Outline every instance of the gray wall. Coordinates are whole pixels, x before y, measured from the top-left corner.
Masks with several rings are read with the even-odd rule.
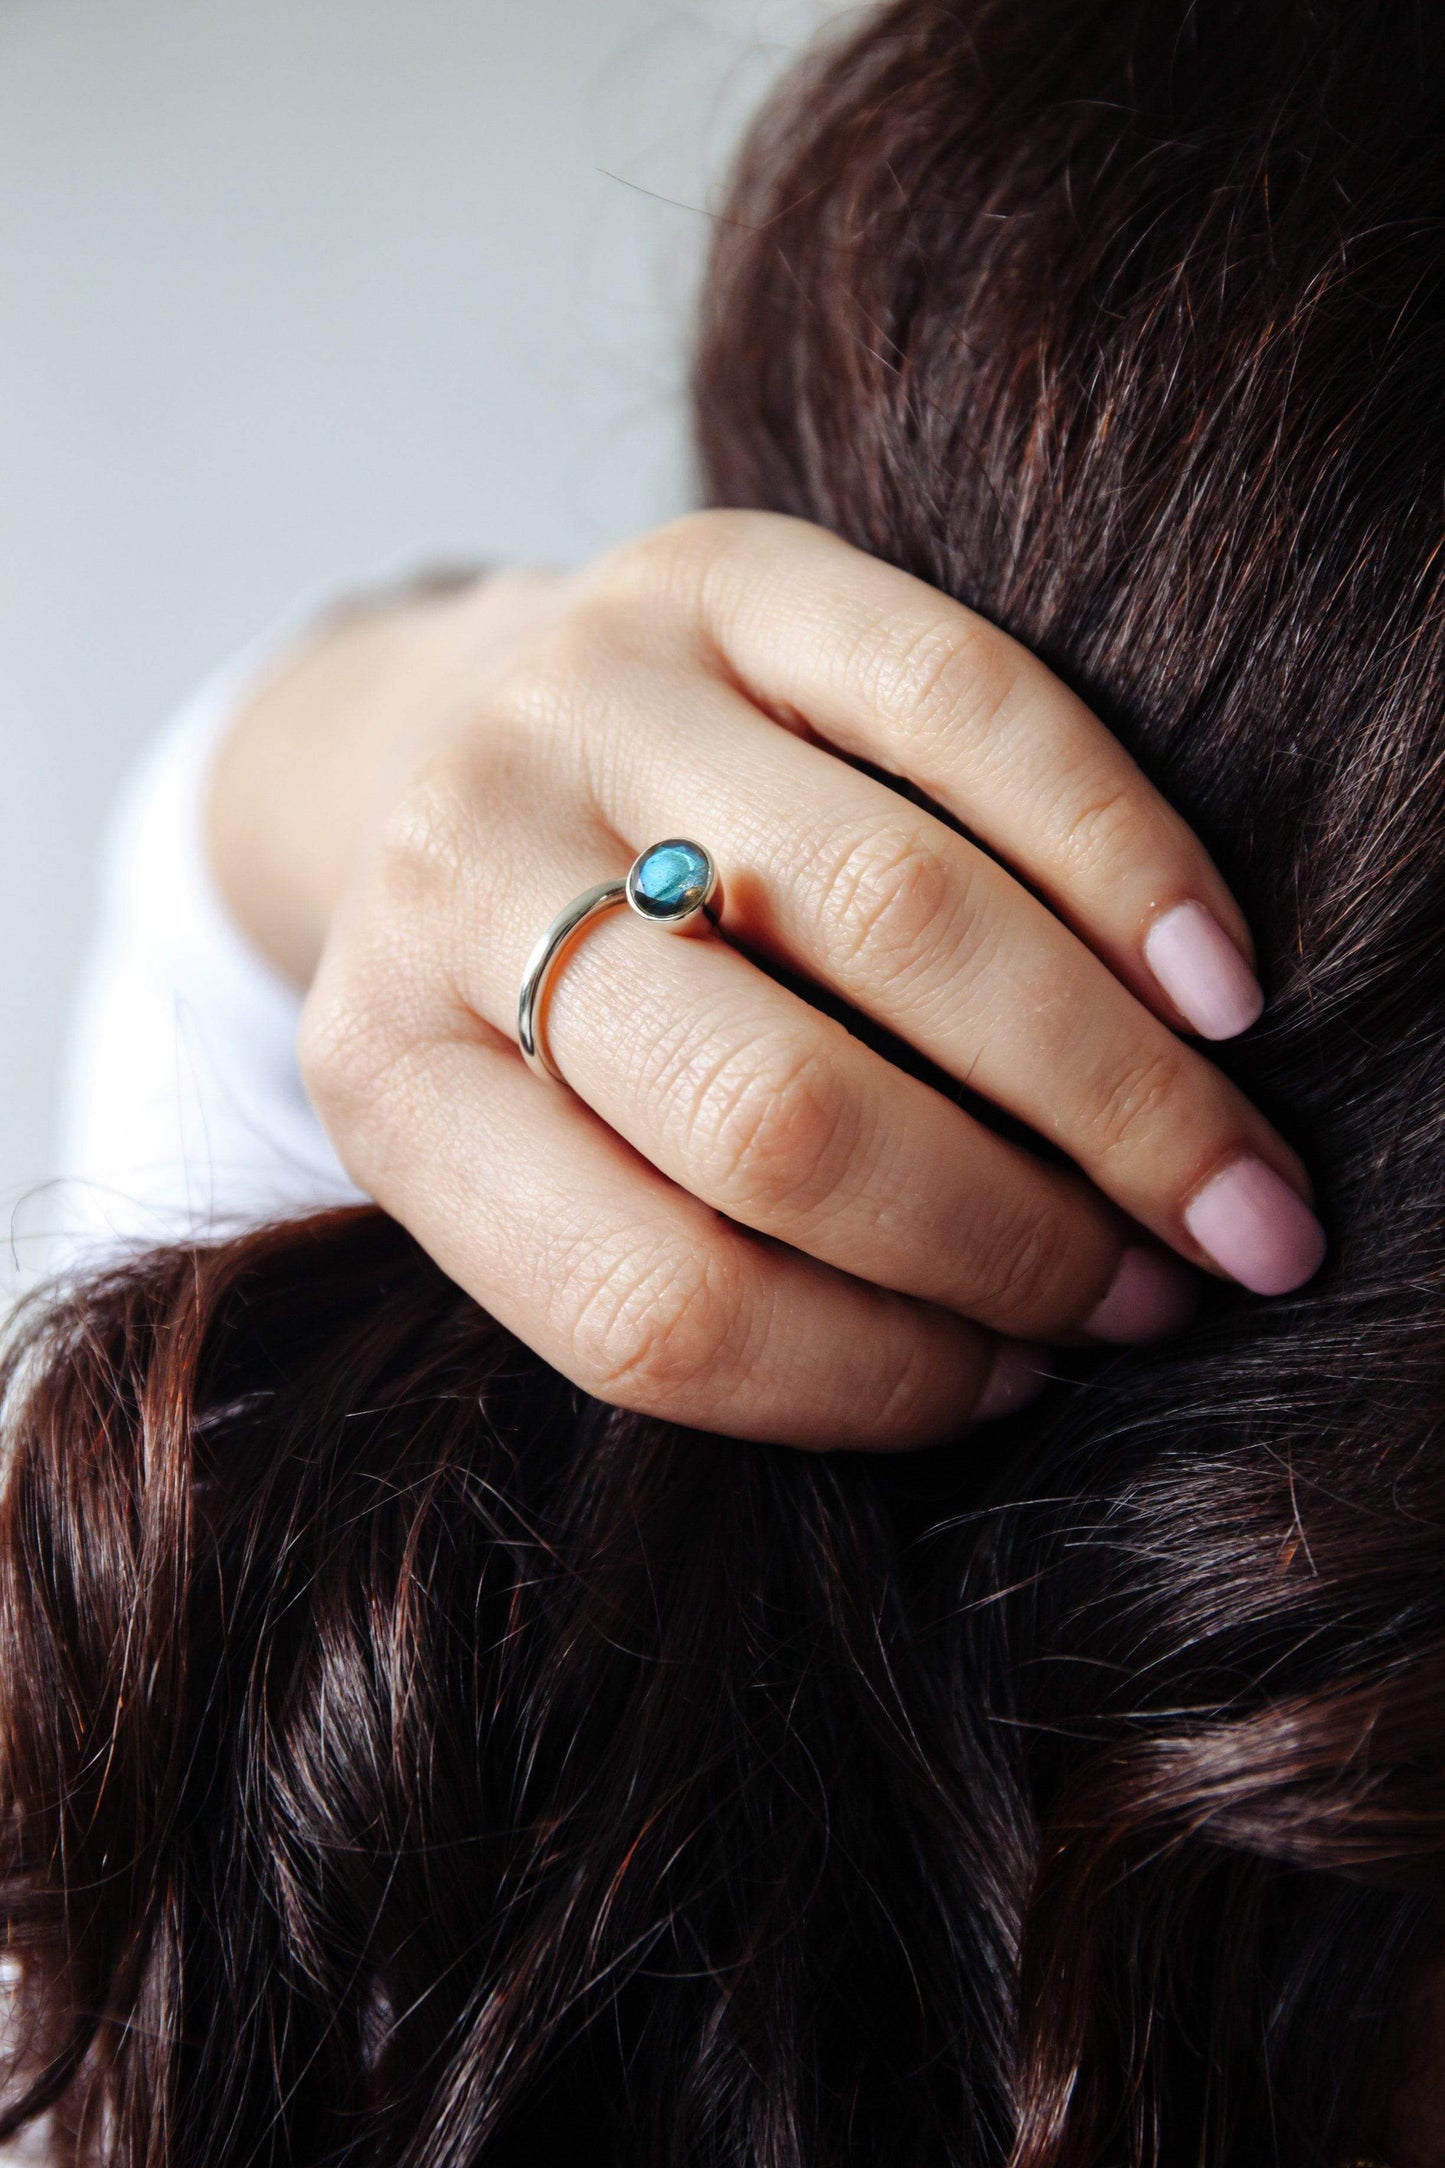
[[[565,561],[670,514],[688,495],[680,387],[687,298],[707,230],[706,207],[742,114],[825,11],[821,0],[255,0],[0,0],[0,911],[0,1228],[33,1222],[51,1166],[53,1083],[68,983],[83,934],[102,810],[134,748],[196,676],[301,594],[438,551]]]

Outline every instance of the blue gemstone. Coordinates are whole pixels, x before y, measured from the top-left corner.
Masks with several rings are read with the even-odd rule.
[[[710,874],[709,862],[704,853],[691,843],[680,841],[658,845],[643,855],[634,877],[634,888],[640,900],[653,907],[658,915],[673,916],[696,908],[706,896]]]

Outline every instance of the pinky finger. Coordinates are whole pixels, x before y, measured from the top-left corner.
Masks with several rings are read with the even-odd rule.
[[[416,1041],[393,1066],[360,1125],[350,1110],[351,1172],[461,1286],[518,1337],[579,1387],[608,1403],[730,1436],[815,1449],[896,1450],[936,1443],[1026,1402],[1043,1383],[1042,1356],[930,1306],[875,1288],[739,1228],[658,1174],[571,1094],[539,1085],[501,1036],[466,1018],[452,1036]]]

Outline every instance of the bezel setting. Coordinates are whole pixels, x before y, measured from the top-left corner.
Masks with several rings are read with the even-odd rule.
[[[715,861],[705,847],[688,838],[673,837],[650,846],[635,859],[626,879],[626,900],[630,907],[648,922],[670,931],[685,931],[705,915],[711,918],[718,890],[718,873]],[[681,859],[693,872],[676,897],[650,894],[644,885],[649,867],[666,856]]]

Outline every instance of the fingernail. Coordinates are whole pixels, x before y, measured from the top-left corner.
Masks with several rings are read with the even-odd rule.
[[[1257,1020],[1265,1004],[1262,989],[1242,954],[1205,906],[1190,900],[1165,911],[1153,924],[1143,944],[1146,961],[1163,990],[1197,1034],[1210,1040],[1225,1040],[1242,1032]]]
[[[1001,1340],[985,1389],[973,1412],[973,1421],[988,1421],[1017,1411],[1037,1397],[1049,1381],[1047,1350],[1019,1341]]]
[[[1261,1159],[1251,1155],[1237,1159],[1212,1178],[1193,1198],[1182,1216],[1191,1235],[1223,1271],[1257,1294],[1286,1293],[1306,1283],[1320,1267],[1328,1243],[1320,1222],[1289,1185]]]
[[[1114,1343],[1139,1343],[1160,1339],[1184,1327],[1197,1306],[1197,1283],[1187,1267],[1174,1258],[1151,1248],[1136,1245],[1125,1249],[1108,1290],[1083,1323],[1082,1330],[1093,1337]]]

